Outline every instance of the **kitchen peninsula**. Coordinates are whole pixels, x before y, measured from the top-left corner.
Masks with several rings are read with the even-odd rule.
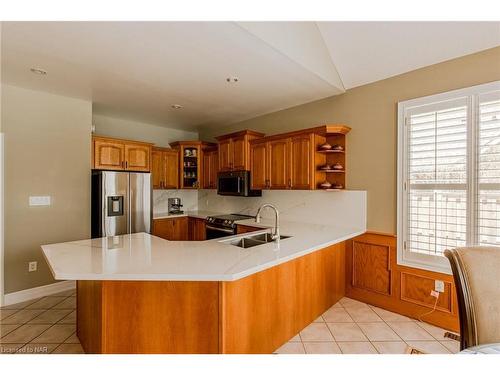
[[[326,225],[287,221],[281,221],[281,235],[291,237],[249,248],[242,248],[234,245],[240,238],[267,232],[274,222],[265,220],[258,224],[251,220],[243,220],[242,225],[262,227],[260,231],[218,239],[203,241],[169,241],[144,233],[139,233],[41,246],[44,254],[56,280],[77,280],[77,334],[86,353],[271,353],[309,324],[344,295],[345,273],[345,241],[366,231],[362,224],[348,228],[330,224]]]

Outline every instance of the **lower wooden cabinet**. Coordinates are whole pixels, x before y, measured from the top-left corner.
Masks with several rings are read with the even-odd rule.
[[[206,239],[206,237],[205,220],[199,218],[189,217],[188,224],[188,236],[190,241],[202,241]]]
[[[169,240],[176,241],[186,241],[189,239],[188,232],[188,217],[178,217],[174,218],[154,219],[153,222],[153,227],[152,234],[159,237]]]
[[[206,239],[205,224],[205,220],[200,218],[188,217],[176,217],[172,218],[153,219],[153,227],[152,234],[165,239],[173,241],[201,241]]]
[[[237,225],[237,234],[241,234],[262,230],[263,228],[254,227],[245,225]]]

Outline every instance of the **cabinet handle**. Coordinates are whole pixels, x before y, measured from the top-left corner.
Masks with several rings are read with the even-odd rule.
[[[125,161],[125,168],[128,168],[128,161]]]
[[[292,184],[291,183],[291,178],[290,180],[289,178],[288,183],[289,188],[291,188]]]

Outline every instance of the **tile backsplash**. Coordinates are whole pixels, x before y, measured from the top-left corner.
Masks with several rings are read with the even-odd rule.
[[[217,195],[216,190],[198,190],[198,210],[255,215],[259,206],[264,203],[272,203],[279,209],[280,217],[284,220],[304,222],[319,224],[332,224],[347,227],[366,228],[366,191],[358,191],[325,192],[321,191],[263,191],[261,197],[234,197]],[[262,212],[263,217],[272,217],[274,214],[272,210],[267,209]]]
[[[185,211],[192,211],[198,209],[198,190],[190,190],[175,189],[171,190],[153,190],[153,214],[163,214],[168,212],[168,198],[180,198],[183,205],[182,210]]]
[[[346,191],[334,192],[312,191],[263,191],[261,197],[234,197],[217,195],[216,190],[153,190],[153,213],[158,214],[168,213],[168,198],[175,197],[181,198],[184,212],[198,210],[225,213],[238,213],[255,215],[259,206],[265,203],[273,203],[279,210],[280,216],[283,220],[333,225],[354,228],[366,229],[366,191]],[[263,210],[262,216],[269,219],[274,215],[273,210]]]

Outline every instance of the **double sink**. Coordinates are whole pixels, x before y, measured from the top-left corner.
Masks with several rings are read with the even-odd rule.
[[[272,239],[272,235],[269,233],[261,233],[263,234],[252,235],[241,238],[235,239],[231,241],[227,241],[232,245],[242,248],[250,248],[256,246],[263,245],[267,243],[273,242],[277,241]],[[279,236],[279,240],[290,238],[292,236]]]

